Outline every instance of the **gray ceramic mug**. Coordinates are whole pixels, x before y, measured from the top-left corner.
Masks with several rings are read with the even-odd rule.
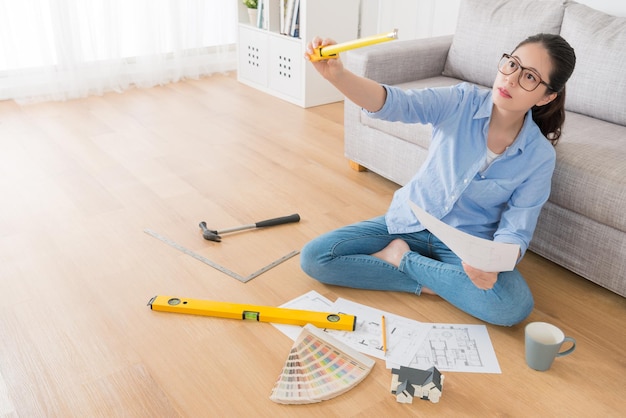
[[[525,349],[526,363],[533,369],[540,371],[548,370],[551,366],[555,358],[570,354],[575,350],[576,342],[574,338],[565,336],[563,332],[557,327],[551,324],[544,322],[532,322],[527,325],[525,329]],[[567,341],[571,343],[571,347],[564,351],[560,351],[563,343]]]

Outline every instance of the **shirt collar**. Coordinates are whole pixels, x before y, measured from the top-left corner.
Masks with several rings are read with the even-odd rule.
[[[492,94],[491,89],[485,89],[485,94],[482,101],[479,106],[473,117],[475,119],[490,118],[493,105]]]

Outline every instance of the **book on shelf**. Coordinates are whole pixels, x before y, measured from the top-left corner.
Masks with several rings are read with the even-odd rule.
[[[263,11],[264,3],[262,0],[257,2],[257,20],[256,25],[258,28],[262,28],[263,26]]]
[[[284,30],[285,28],[285,18],[287,7],[287,1],[289,0],[279,0],[279,9],[280,29],[280,33],[282,34],[286,34]]]
[[[285,14],[284,19],[284,23],[282,33],[288,36],[290,32],[292,16],[293,16],[295,0],[286,0]]]
[[[260,0],[260,3],[263,3],[263,29],[265,29],[274,32],[280,32],[280,8],[279,4],[281,0]]]
[[[295,37],[299,37],[299,6],[300,0],[258,0],[258,8],[257,27],[263,29],[289,36]]]
[[[294,11],[292,17],[292,21],[290,29],[289,35],[293,37],[299,37],[299,16],[300,0],[294,0],[295,2],[294,7]]]

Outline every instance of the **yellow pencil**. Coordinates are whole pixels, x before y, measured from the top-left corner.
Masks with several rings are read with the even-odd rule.
[[[382,337],[383,351],[385,352],[387,351],[386,336],[386,326],[385,317],[383,314],[381,322],[382,326]]]
[[[374,44],[393,40],[398,38],[397,29],[394,29],[392,32],[366,37],[342,43],[319,47],[309,57],[311,61],[317,61],[338,58],[338,54],[341,52],[366,46]]]

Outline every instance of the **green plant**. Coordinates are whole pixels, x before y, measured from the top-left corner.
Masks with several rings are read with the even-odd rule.
[[[253,9],[257,9],[258,4],[258,0],[242,0],[243,4],[248,8]]]

